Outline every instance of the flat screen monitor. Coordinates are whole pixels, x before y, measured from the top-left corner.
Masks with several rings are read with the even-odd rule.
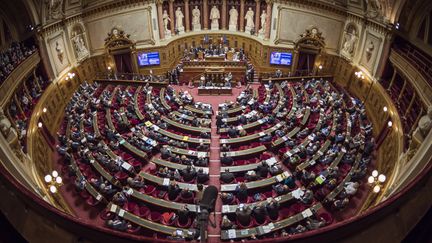
[[[159,52],[155,52],[145,53],[141,52],[143,53],[138,53],[138,65],[142,67],[143,66],[147,66],[160,65],[160,61]]]
[[[270,60],[270,64],[277,65],[291,66],[292,57],[292,53],[286,52],[272,52],[271,55]]]

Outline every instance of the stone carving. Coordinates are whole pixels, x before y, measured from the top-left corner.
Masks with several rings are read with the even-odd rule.
[[[217,7],[215,6],[213,6],[210,13],[211,27],[212,30],[219,30],[219,25],[220,13]]]
[[[57,52],[57,57],[61,64],[63,64],[64,56],[64,52],[61,46],[58,42],[59,41],[56,41],[55,46],[56,54]]]
[[[63,4],[63,0],[47,0],[46,3],[48,10],[48,18],[51,19],[58,19],[63,17],[64,15],[62,8]]]
[[[382,11],[383,9],[382,5],[380,1],[381,0],[366,0],[367,8],[366,12],[367,12],[368,17],[375,18],[382,17],[383,13]]]
[[[366,60],[368,63],[371,59],[373,52],[375,48],[375,46],[373,42],[371,41],[370,40],[366,47]]]
[[[168,23],[172,20],[169,17],[168,12],[167,14],[167,10],[164,10],[163,13],[162,17],[163,19],[164,28],[165,32],[168,32],[169,31],[168,27]]]
[[[199,8],[198,10],[198,6],[195,6],[193,10],[192,11],[192,22],[193,30],[196,31],[201,30],[201,22],[200,24],[201,18],[201,14]]]
[[[184,14],[182,12],[180,7],[179,6],[175,12],[176,22],[176,24],[175,22],[177,31],[181,34],[182,33],[184,33],[184,29],[183,22]]]
[[[344,42],[343,47],[340,53],[349,58],[351,58],[353,57],[355,53],[356,43],[358,38],[356,34],[356,30],[355,27],[351,26],[346,30],[344,37]]]
[[[163,12],[162,19],[163,17],[164,30],[166,39],[167,38],[171,37],[171,32],[168,28],[168,24],[171,20],[167,12],[167,10],[164,10]]]
[[[114,27],[105,39],[105,48],[111,49],[115,49],[115,48],[132,46],[134,44],[133,43],[130,39],[130,35],[125,33],[124,31],[119,29],[116,27]]]
[[[255,27],[254,20],[254,12],[250,6],[248,10],[246,13],[245,17],[246,23],[245,32],[250,33],[251,30]]]
[[[265,36],[265,31],[267,23],[266,24],[267,15],[265,11],[266,10],[263,10],[261,16],[260,14],[261,24],[261,29],[259,29],[259,37],[264,38]]]
[[[234,5],[229,12],[229,30],[232,31],[237,31],[238,16],[238,12]]]
[[[422,116],[420,119],[418,123],[418,128],[420,132],[424,139],[426,137],[432,128],[432,106],[430,106],[427,111],[426,115]]]
[[[0,107],[0,130],[3,135],[8,141],[8,142],[12,141],[17,138],[17,133],[15,129],[13,128],[11,123],[4,113],[3,108]]]
[[[297,40],[297,44],[301,44],[305,45],[316,46],[324,47],[325,43],[324,42],[325,38],[322,36],[322,32],[319,31],[317,27],[313,27],[313,26],[307,29],[306,29],[304,33],[300,35],[301,38],[298,42]]]
[[[74,47],[76,53],[78,58],[79,59],[85,56],[89,53],[84,41],[82,35],[77,35],[79,36],[75,36],[72,40]]]

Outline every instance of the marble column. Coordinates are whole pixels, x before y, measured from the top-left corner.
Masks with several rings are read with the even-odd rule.
[[[267,13],[266,20],[265,38],[265,39],[269,39],[270,37],[271,26],[272,14],[272,10],[273,0],[266,0],[267,6],[266,15]]]
[[[185,24],[186,32],[189,32],[190,30],[190,15],[189,4],[189,0],[186,0],[184,1],[185,5]]]
[[[209,13],[208,4],[208,0],[203,0],[203,9],[202,11],[204,20],[203,21],[204,26],[204,30],[208,30],[209,24]]]
[[[227,0],[222,0],[222,11],[221,16],[222,20],[221,22],[222,26],[221,26],[222,28],[220,29],[225,30],[227,29]]]
[[[239,31],[244,32],[245,16],[245,0],[240,0],[240,26]]]
[[[260,28],[260,18],[261,12],[260,14],[261,10],[260,7],[261,3],[260,5],[261,0],[255,0],[256,4],[255,21],[255,32],[257,36]]]
[[[162,8],[163,0],[158,0],[157,2],[156,0],[157,7],[158,21],[159,31],[160,39],[165,39],[165,33],[163,21],[162,14],[163,16],[163,10]]]
[[[170,26],[172,35],[175,35],[175,22],[174,24],[175,19],[174,10],[174,5],[173,7],[174,0],[169,0],[169,16],[171,20],[170,22]]]

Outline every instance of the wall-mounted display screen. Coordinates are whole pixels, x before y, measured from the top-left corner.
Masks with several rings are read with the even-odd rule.
[[[284,52],[272,52],[271,55],[270,60],[270,64],[279,65],[291,66],[292,57],[292,53]]]
[[[149,53],[138,53],[138,65],[142,67],[143,66],[147,66],[160,65],[160,61],[159,52],[151,52]]]

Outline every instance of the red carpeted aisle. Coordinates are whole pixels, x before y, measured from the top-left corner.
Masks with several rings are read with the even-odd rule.
[[[228,96],[204,96],[198,95],[198,90],[195,88],[189,88],[185,86],[172,86],[178,91],[188,91],[194,98],[194,102],[201,102],[211,104],[213,109],[214,115],[212,116],[211,135],[212,136],[211,141],[210,159],[209,168],[210,178],[209,185],[213,185],[220,189],[220,166],[221,168],[220,159],[220,153],[219,146],[220,148],[219,136],[217,133],[216,121],[215,117],[218,110],[218,105],[227,101],[235,101],[238,96],[245,87],[237,88],[233,88],[233,94]],[[222,203],[219,197],[216,203],[216,227],[214,228],[209,225],[208,230],[208,242],[220,242],[220,227],[221,215]],[[213,221],[213,216],[211,216],[211,221]]]

